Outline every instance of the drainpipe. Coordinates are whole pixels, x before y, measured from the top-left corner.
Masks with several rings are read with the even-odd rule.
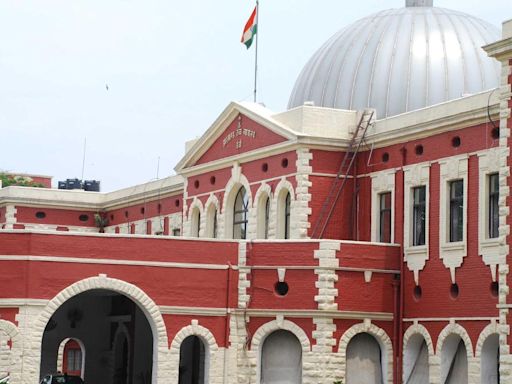
[[[393,309],[394,314],[393,317],[394,321],[393,338],[393,342],[395,354],[393,361],[394,370],[395,374],[393,383],[397,384],[401,381],[399,381],[400,375],[399,377],[400,346],[399,348],[400,330],[401,316],[398,314],[401,308],[400,304],[400,298],[401,286],[399,278],[395,275],[392,283],[393,289],[394,305],[393,303],[394,311]]]
[[[230,275],[231,275],[232,266],[230,261],[228,261],[227,275],[226,292],[226,301],[225,305],[226,309],[225,328],[225,347],[224,356],[223,383],[225,384],[227,383],[228,369],[228,361],[229,337],[230,311],[229,309],[230,299],[231,279]]]

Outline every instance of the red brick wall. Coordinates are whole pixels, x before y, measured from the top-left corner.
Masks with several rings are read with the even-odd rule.
[[[72,226],[95,227],[95,211],[84,211],[74,210],[58,209],[43,207],[33,208],[35,207],[16,206],[16,218],[18,223],[44,224],[49,225]],[[35,214],[39,212],[44,212],[46,216],[41,219],[37,218]],[[82,221],[79,219],[81,215],[87,216],[87,221]]]
[[[182,204],[183,194],[176,194],[178,195],[169,196],[159,199],[136,204],[121,208],[108,210],[105,215],[109,221],[108,224],[109,226],[122,224],[126,223],[164,215],[174,214],[172,213],[182,212]]]
[[[250,138],[242,133],[238,134],[239,121],[238,116],[214,142],[207,151],[199,159],[195,164],[202,164],[223,158],[236,155],[263,147],[282,142],[287,140],[285,138],[275,133],[243,115],[241,115],[240,126],[241,130],[248,129],[256,132],[255,138]],[[224,144],[225,136],[234,131],[236,136],[225,145]],[[241,139],[241,147],[237,148],[237,142]]]

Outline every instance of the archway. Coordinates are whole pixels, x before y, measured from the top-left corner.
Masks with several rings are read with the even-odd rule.
[[[499,336],[496,332],[487,337],[484,342],[482,347],[481,356],[481,382],[488,384],[496,384],[500,383],[499,368]]]
[[[410,337],[404,349],[403,356],[403,370],[404,384],[430,384],[429,375],[429,353],[427,344],[423,335],[417,333]]]
[[[367,384],[381,384],[385,382],[384,378],[382,352],[378,342],[370,333],[359,333],[352,338],[347,346],[346,355],[346,384],[353,384],[363,383]]]
[[[278,330],[273,332],[265,338],[261,352],[261,369],[260,373],[261,383],[270,384],[277,384],[281,383],[294,384],[300,384],[302,381],[302,348],[301,344],[295,335],[289,331],[283,330]]]
[[[69,338],[65,338],[59,345],[57,361],[57,371],[84,378],[84,370],[85,356],[86,354],[85,347],[82,341],[78,339]]]
[[[450,334],[443,342],[441,353],[441,382],[447,384],[468,383],[468,359],[466,346],[463,339],[457,334]]]
[[[83,374],[85,382],[98,382],[106,384],[120,384],[147,383],[151,382],[153,366],[153,335],[151,326],[146,316],[138,305],[128,297],[114,291],[103,289],[93,289],[74,296],[63,303],[52,315],[47,323],[42,337],[41,352],[40,376],[57,371],[56,362],[61,341],[66,338],[81,340],[87,353],[82,361],[83,367]],[[73,365],[71,374],[76,372],[77,363]],[[69,371],[65,365],[63,371]],[[73,358],[77,357],[73,351]]]
[[[197,335],[192,335],[185,338],[180,347],[179,378],[179,384],[205,384],[206,356],[207,353],[205,345],[201,339]]]

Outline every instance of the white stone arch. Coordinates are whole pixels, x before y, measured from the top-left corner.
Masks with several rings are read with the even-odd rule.
[[[440,358],[442,349],[445,342],[448,337],[453,334],[460,336],[463,341],[464,341],[466,349],[468,359],[471,359],[473,356],[473,348],[471,340],[467,332],[461,325],[454,323],[447,325],[440,333],[438,337],[436,348],[436,353]]]
[[[215,218],[215,214],[217,217],[217,238],[219,235],[219,221],[218,223],[220,212],[220,203],[217,197],[214,193],[211,193],[209,197],[204,206],[205,218],[204,232],[205,232],[204,236],[209,238],[213,238],[214,230]]]
[[[290,220],[294,219],[293,218],[293,214],[295,202],[295,192],[293,186],[286,178],[282,178],[276,187],[274,193],[274,197],[272,207],[273,213],[273,220],[275,223],[275,238],[284,238],[285,226],[284,218],[285,212],[285,200],[288,193],[290,194]],[[290,238],[296,238],[292,233],[292,225],[290,225]]]
[[[475,359],[477,359],[479,376],[481,377],[482,373],[482,367],[484,362],[482,354],[483,347],[485,342],[487,341],[490,336],[495,335],[499,338],[499,333],[498,324],[494,321],[485,327],[480,334],[476,344],[475,351]]]
[[[405,353],[409,344],[410,339],[415,336],[421,336],[425,341],[427,346],[428,352],[428,356],[429,374],[431,378],[435,375],[433,367],[435,360],[435,351],[432,339],[430,334],[424,326],[420,324],[413,324],[405,331],[403,338],[403,348],[402,365],[405,361]],[[405,369],[403,366],[402,373],[402,379],[405,383]]]
[[[170,349],[171,366],[175,369],[175,373],[172,377],[172,383],[178,383],[179,375],[179,371],[180,351],[181,345],[186,338],[190,336],[196,336],[201,339],[205,347],[205,383],[214,383],[222,381],[222,369],[215,364],[217,352],[220,350],[214,336],[210,330],[200,325],[197,320],[192,320],[191,324],[181,329],[175,336],[171,344]]]
[[[491,322],[493,323],[487,325],[482,331],[479,336],[475,349],[475,357],[480,358],[481,356],[482,348],[487,338],[493,334],[495,334],[499,335],[499,331],[497,322]]]
[[[354,325],[347,330],[345,332],[340,339],[338,350],[341,358],[340,370],[342,379],[345,379],[346,373],[346,353],[348,345],[354,336],[363,333],[367,333],[373,336],[377,341],[381,349],[382,358],[383,376],[387,384],[393,384],[393,346],[390,338],[384,330],[369,322],[365,321],[365,322]]]
[[[205,218],[203,205],[200,199],[194,197],[192,202],[188,208],[187,223],[188,231],[186,232],[186,236],[195,237],[202,237],[204,230],[204,225],[203,225]]]
[[[250,350],[256,351],[260,350],[265,338],[273,332],[279,330],[285,330],[290,332],[294,334],[297,338],[301,344],[303,353],[309,352],[311,348],[310,340],[304,331],[296,324],[290,321],[286,320],[281,322],[274,320],[260,326],[252,338]]]
[[[222,206],[222,213],[223,223],[222,227],[224,231],[222,236],[225,238],[233,238],[233,208],[237,194],[241,187],[244,187],[246,191],[248,199],[248,209],[249,207],[248,217],[251,217],[253,202],[252,194],[249,181],[242,173],[241,167],[237,164],[235,164],[232,169],[232,175],[226,185]]]
[[[165,363],[168,353],[168,340],[166,327],[158,306],[143,290],[136,286],[127,282],[102,275],[88,278],[79,281],[65,288],[52,299],[48,303],[33,322],[30,331],[31,337],[27,344],[41,346],[46,325],[54,313],[68,300],[82,293],[93,290],[100,289],[112,291],[125,296],[137,304],[146,317],[152,331],[153,339],[153,354],[152,383],[156,384],[165,382],[169,376],[169,369]],[[41,348],[32,348],[24,350],[29,361],[33,361],[36,367],[26,367],[26,372],[21,373],[26,382],[38,382],[40,373]]]
[[[437,340],[436,351],[436,356],[440,363],[439,370],[439,375],[442,380],[443,372],[443,363],[442,354],[444,345],[448,338],[453,335],[459,336],[461,338],[465,345],[467,357],[468,371],[468,378],[471,383],[471,374],[474,373],[475,369],[479,372],[478,367],[475,367],[472,342],[466,330],[460,325],[456,323],[450,323],[441,331],[439,335]]]
[[[270,233],[269,228],[270,230],[271,215],[270,217],[271,212],[269,212],[268,223],[265,223],[265,218],[266,202],[269,198],[270,208],[272,205],[272,190],[270,185],[264,182],[263,182],[257,191],[254,198],[254,206],[256,214],[254,216],[256,219],[256,238],[262,239],[265,238],[265,224],[269,226],[267,230],[268,235]]]
[[[58,348],[57,361],[57,371],[63,372],[64,349],[67,343],[72,340],[78,343],[80,347],[82,355],[81,368],[81,373],[80,375],[82,379],[84,378],[85,362],[85,357],[86,351],[84,343],[79,339],[75,337],[69,337],[63,339],[60,343]]]
[[[13,357],[13,350],[18,347],[18,343],[20,336],[18,329],[12,322],[0,319],[0,378],[3,378],[4,374],[10,373],[12,379],[12,371],[14,358]],[[8,347],[8,341],[11,340],[11,348]],[[7,338],[3,339],[2,334]]]
[[[302,348],[303,360],[304,362],[304,355],[311,351],[311,344],[309,338],[302,328],[301,328],[296,324],[291,321],[278,319],[266,323],[259,327],[252,338],[250,348],[250,350],[256,358],[256,383],[260,383],[261,367],[261,361],[262,349],[265,339],[274,332],[280,330],[290,331],[298,340]]]

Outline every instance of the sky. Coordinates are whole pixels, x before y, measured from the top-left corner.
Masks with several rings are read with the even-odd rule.
[[[0,171],[51,175],[55,186],[59,180],[83,177],[88,180],[100,180],[102,191],[112,191],[174,174],[174,167],[183,156],[186,141],[200,137],[210,126],[230,101],[252,101],[254,74],[254,46],[248,51],[240,41],[242,30],[255,5],[255,1],[243,0],[193,1],[159,0],[0,0]],[[295,81],[304,64],[328,38],[346,25],[377,11],[404,6],[405,0],[362,0],[358,1],[326,0],[260,0],[258,100],[275,112],[285,110]],[[512,18],[512,2],[508,0],[434,0],[434,5],[473,14],[501,28],[502,21]],[[86,144],[85,163],[83,159],[85,140]]]

